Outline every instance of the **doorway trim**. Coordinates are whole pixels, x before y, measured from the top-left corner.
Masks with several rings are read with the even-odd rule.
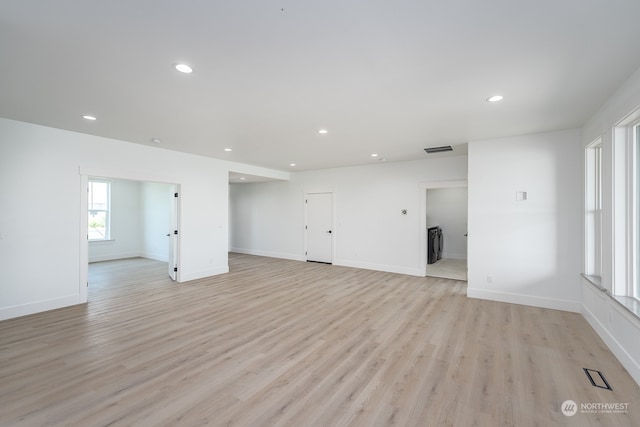
[[[423,182],[419,184],[420,217],[419,222],[419,268],[422,276],[427,276],[427,232],[426,228],[427,222],[426,218],[427,204],[427,190],[431,189],[450,188],[468,188],[468,180],[450,180],[448,181],[433,181]]]
[[[80,229],[79,250],[80,257],[79,264],[79,303],[88,303],[88,297],[88,222],[87,210],[88,202],[88,197],[87,190],[89,177],[97,177],[126,180],[145,182],[152,182],[175,185],[176,190],[179,194],[181,189],[181,184],[179,180],[172,176],[141,171],[97,168],[79,166],[80,182],[80,218],[79,225]],[[181,248],[181,232],[176,237],[176,261],[178,268],[176,282],[180,282],[181,262],[180,252]],[[176,199],[178,215],[178,229],[181,230],[181,218],[180,214],[181,196]]]

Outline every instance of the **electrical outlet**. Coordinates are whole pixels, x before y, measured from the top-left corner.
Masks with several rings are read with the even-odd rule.
[[[494,278],[492,275],[487,275],[487,276],[486,280],[487,284],[493,284]]]

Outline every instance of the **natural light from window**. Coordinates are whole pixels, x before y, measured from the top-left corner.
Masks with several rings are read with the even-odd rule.
[[[633,293],[635,298],[640,298],[640,124],[636,124],[633,129],[633,162],[632,193],[635,200],[633,201],[634,235],[635,241],[633,245],[635,254],[633,258],[634,260],[633,272],[634,284],[634,289]]]
[[[586,245],[585,262],[585,273],[590,276],[600,277],[602,269],[602,197],[601,193],[602,187],[601,182],[602,178],[601,167],[602,144],[600,138],[589,145],[586,149],[586,172],[585,223],[586,227],[585,234]]]
[[[110,183],[101,181],[89,181],[88,186],[88,239],[92,241],[109,239],[110,199]]]

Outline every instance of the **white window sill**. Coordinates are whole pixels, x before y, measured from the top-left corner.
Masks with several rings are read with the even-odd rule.
[[[602,285],[602,281],[600,276],[589,275],[582,273],[581,272],[581,276],[584,278],[595,287],[600,291],[603,292],[608,293],[607,289],[605,289]]]
[[[618,296],[612,295],[611,298],[615,301],[621,305],[629,312],[637,318],[640,319],[640,301],[632,297],[622,296]]]
[[[88,242],[91,244],[96,244],[104,243],[115,242],[115,239],[106,239],[102,240],[89,240]]]
[[[582,274],[582,277],[586,279],[593,286],[600,291],[604,293],[623,307],[632,315],[639,319],[640,319],[640,300],[632,297],[612,295],[609,291],[601,286],[601,277],[597,276],[593,276]]]

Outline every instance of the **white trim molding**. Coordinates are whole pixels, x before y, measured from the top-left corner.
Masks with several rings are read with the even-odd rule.
[[[57,298],[32,302],[24,304],[0,308],[0,321],[4,320],[38,313],[71,306],[81,304],[85,302],[80,300],[79,295],[75,294]]]
[[[611,297],[583,279],[583,296],[582,315],[605,343],[611,351],[640,386],[640,339],[640,318],[633,315]]]
[[[582,308],[581,302],[559,299],[510,293],[498,291],[489,291],[482,289],[467,288],[467,297],[472,298],[503,302],[531,306],[536,307],[580,313]]]

